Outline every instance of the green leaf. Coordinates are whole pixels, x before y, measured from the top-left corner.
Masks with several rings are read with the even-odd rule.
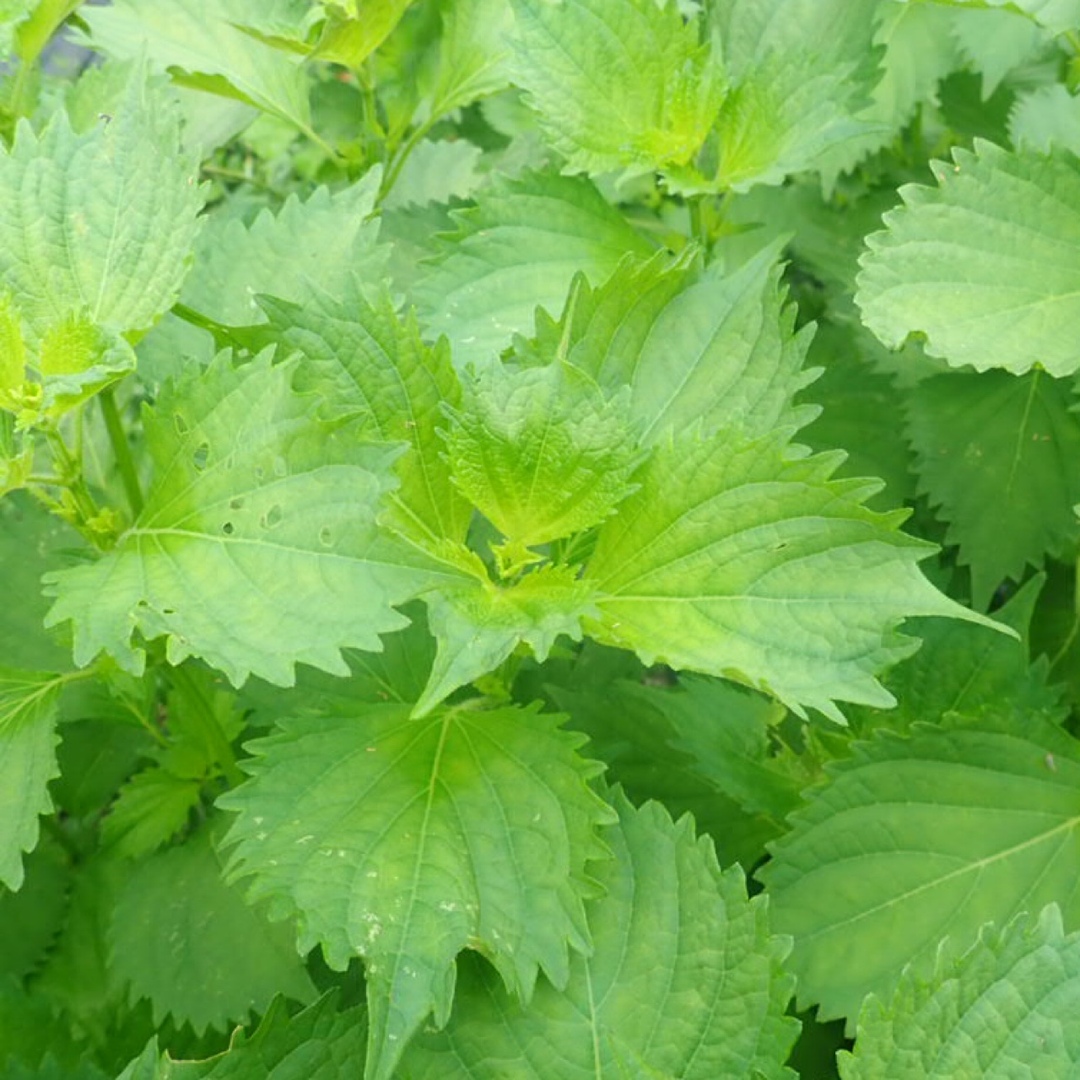
[[[135,72],[117,115],[99,122],[85,134],[74,134],[63,111],[56,112],[43,132],[37,136],[26,123],[19,126],[13,147],[0,154],[0,277],[21,313],[30,347],[36,351],[45,332],[73,317],[115,332],[145,330],[176,300],[190,257],[203,197],[196,182],[195,161],[180,151],[176,110],[167,98],[151,91]]]
[[[105,8],[86,8],[79,13],[90,30],[90,45],[116,59],[127,60],[145,56],[158,71],[177,69],[180,82],[217,93],[236,96],[306,131],[310,130],[307,75],[300,64],[301,57],[274,48],[233,24],[227,0],[174,0],[166,6],[152,0],[119,0]]]
[[[1080,998],[1080,934],[1064,934],[1059,907],[1050,904],[1036,916],[1020,916],[1002,930],[986,927],[975,946],[958,958],[951,949],[940,956],[932,977],[925,981],[908,972],[890,1001],[869,1000],[861,1010],[854,1053],[842,1050],[838,1060],[843,1080],[981,1080],[986,1077],[1023,1076],[1067,1077],[1080,1065],[1076,1016]]]
[[[465,586],[433,593],[427,600],[431,631],[438,639],[438,650],[427,685],[417,701],[413,715],[422,716],[457,688],[496,669],[523,641],[539,661],[544,662],[560,634],[579,641],[582,636],[581,618],[599,616],[589,584],[579,579],[575,568],[544,566],[525,574],[521,579],[508,586],[493,584],[480,564],[475,579]]]
[[[574,957],[564,993],[541,983],[528,1009],[508,1000],[481,965],[463,966],[462,987],[451,1023],[443,1035],[423,1033],[405,1054],[403,1080],[440,1080],[468,1075],[476,1080],[498,1080],[510,1061],[519,1080],[548,1080],[554,1061],[563,1080],[619,1080],[626,1076],[677,1076],[685,1080],[758,1076],[772,1078],[794,1076],[782,1066],[797,1031],[797,1022],[783,1014],[793,983],[780,967],[786,946],[770,936],[762,897],[747,901],[744,878],[738,867],[720,872],[710,840],[695,838],[692,819],[685,817],[675,824],[655,802],[637,810],[618,794],[619,826],[606,834],[615,856],[598,874],[606,894],[588,908],[596,946],[590,957]]]
[[[47,783],[57,775],[56,746],[59,740],[55,733],[59,693],[68,677],[0,667],[0,883],[17,890],[23,882],[22,853],[31,851],[38,844],[38,815],[50,813],[54,806],[47,790]]]
[[[405,623],[389,606],[408,597],[430,572],[408,568],[405,556],[378,534],[374,521],[380,496],[388,489],[395,450],[358,442],[347,429],[314,419],[311,399],[298,396],[289,386],[295,363],[272,366],[267,356],[237,368],[224,353],[210,368],[165,391],[144,418],[147,446],[157,472],[141,514],[112,551],[91,565],[48,575],[49,589],[56,598],[48,624],[73,621],[75,662],[83,666],[103,650],[136,674],[144,667],[144,651],[131,642],[136,629],[148,640],[165,633],[171,664],[197,654],[239,686],[250,673],[290,686],[297,660],[340,674],[347,670],[339,654],[344,645],[379,650],[378,636]]]
[[[1038,364],[1057,377],[1080,369],[1080,353],[1070,329],[1080,317],[1080,166],[1067,154],[1011,153],[977,139],[974,152],[954,149],[954,164],[933,163],[938,188],[908,185],[899,189],[905,205],[884,216],[887,229],[869,236],[856,298],[866,324],[888,347],[899,347],[911,332],[926,334],[926,352],[959,367],[970,363],[978,372],[997,367],[1020,375]]]
[[[810,706],[840,721],[836,700],[888,707],[895,699],[877,683],[874,674],[914,651],[918,644],[894,629],[902,618],[926,614],[979,619],[932,588],[915,566],[930,551],[924,543],[896,531],[905,513],[876,514],[861,504],[874,482],[830,479],[840,459],[835,455],[793,458],[781,435],[748,442],[722,433],[710,440],[670,439],[658,448],[640,478],[641,487],[601,531],[588,573],[601,597],[602,624],[590,631],[603,642],[635,650],[642,659],[735,679],[773,694],[797,713]]]
[[[786,290],[779,285],[781,269],[776,263],[777,245],[771,245],[728,275],[713,267],[698,275],[678,265],[666,268],[660,255],[645,264],[627,259],[599,289],[577,291],[562,320],[569,362],[591,375],[609,394],[630,385],[630,417],[640,441],[650,445],[694,426],[709,434],[723,427],[741,428],[748,435],[766,434],[785,422],[806,423],[807,413],[792,408],[792,396],[814,378],[801,369],[812,331],[793,332],[794,307],[786,304]]]
[[[58,844],[43,842],[26,858],[26,878],[17,892],[0,887],[0,971],[21,980],[38,968],[61,929],[67,912],[72,873],[67,857]]]
[[[1030,89],[1018,96],[1009,118],[1009,132],[1011,140],[1018,150],[1048,154],[1055,148],[1069,151],[1076,155],[1080,149],[1080,100],[1063,85],[1056,83]]]
[[[35,0],[0,0],[0,58],[8,62],[16,51],[17,33],[19,28],[30,16],[37,4]]]
[[[262,912],[246,904],[240,888],[224,883],[220,861],[212,846],[209,829],[203,828],[180,845],[132,864],[118,890],[109,936],[113,965],[118,976],[127,983],[132,1000],[150,999],[156,1026],[170,1015],[177,1024],[189,1023],[198,1034],[210,1026],[223,1031],[230,1022],[245,1021],[251,1012],[263,1012],[277,992],[303,1002],[314,997],[314,989],[294,948],[292,930],[286,925],[271,925]]]
[[[961,53],[974,69],[982,74],[982,91],[984,101],[990,97],[1013,68],[1032,60],[1052,42],[1052,35],[1038,24],[1010,6],[1005,9],[979,9],[974,7],[950,12],[952,33],[959,46]],[[1080,5],[1073,5],[1080,16]]]
[[[443,539],[459,542],[465,538],[472,511],[453,484],[437,428],[443,421],[442,404],[457,404],[461,392],[444,342],[430,349],[421,340],[415,317],[400,318],[385,296],[371,305],[351,285],[340,303],[322,293],[310,296],[302,306],[264,299],[263,306],[277,335],[287,349],[301,352],[303,359],[298,374],[298,388],[317,394],[325,402],[323,411],[333,417],[359,416],[364,433],[383,441],[408,443],[410,448],[396,465],[401,487],[392,495],[394,524],[407,535],[434,543]]]
[[[854,755],[794,818],[794,829],[774,846],[772,860],[759,873],[771,898],[774,924],[796,941],[789,965],[799,981],[800,1005],[820,1002],[819,1017],[856,1016],[865,994],[889,995],[909,961],[922,973],[932,963],[942,937],[948,935],[959,950],[969,946],[986,920],[1005,922],[1019,912],[1059,903],[1069,926],[1080,918],[1080,853],[1076,833],[1080,818],[1080,756],[1075,739],[1031,717],[1021,720],[1023,736],[985,722],[956,730],[920,729],[909,740],[888,735],[856,746]]]
[[[443,254],[417,284],[413,294],[432,334],[445,333],[450,340],[456,365],[460,370],[468,358],[482,358],[509,345],[512,334],[530,331],[537,306],[559,311],[575,273],[582,272],[592,281],[601,281],[611,273],[626,252],[647,256],[651,249],[587,180],[532,172],[519,180],[498,178],[482,194],[476,207],[456,214],[459,230],[443,240]]]
[[[199,780],[177,776],[163,768],[153,767],[138,772],[124,785],[103,823],[101,840],[119,856],[136,859],[149,854],[162,846],[175,836],[187,823],[192,809],[200,803],[200,785]]]
[[[249,226],[225,211],[209,215],[196,247],[195,263],[183,289],[182,301],[205,316],[230,326],[245,326],[266,320],[254,297],[262,293],[304,305],[325,292],[342,301],[354,276],[375,283],[385,276],[388,250],[377,245],[378,223],[371,219],[382,171],[376,168],[368,172],[360,181],[333,194],[321,186],[302,203],[292,194],[276,214],[264,209]]]
[[[373,1080],[389,1078],[408,1039],[432,1011],[437,1026],[447,1022],[454,994],[455,958],[463,948],[478,949],[493,963],[507,986],[527,1000],[540,967],[557,986],[566,982],[569,946],[581,951],[589,947],[582,902],[591,887],[584,864],[605,854],[594,829],[609,820],[608,809],[586,786],[598,767],[576,755],[582,738],[559,731],[559,720],[534,710],[457,708],[414,722],[405,706],[374,706],[352,715],[283,722],[281,733],[252,744],[251,781],[218,801],[240,815],[226,841],[237,844],[233,866],[240,873],[253,874],[252,898],[272,897],[276,910],[299,913],[301,950],[321,943],[330,966],[342,969],[355,954],[365,958],[371,1032],[365,1076]]]
[[[621,168],[652,171],[670,165],[688,165],[709,133],[726,89],[722,66],[709,47],[700,45],[697,19],[685,20],[675,0],[512,0],[516,23],[514,81],[526,91],[541,116],[553,145],[566,157],[568,170],[598,173]]]
[[[411,205],[426,205],[432,202],[444,203],[469,197],[485,178],[476,170],[483,154],[479,147],[463,139],[449,140],[434,140],[426,139],[421,141],[409,155],[382,205],[383,209],[389,210]]]
[[[572,535],[603,522],[633,489],[629,478],[642,458],[635,448],[628,419],[625,394],[607,401],[596,383],[579,369],[557,360],[543,367],[515,368],[495,360],[474,366],[464,381],[461,405],[452,410],[445,438],[454,482],[462,493],[496,526],[515,551]]]
[[[1000,8],[1007,7],[1021,12],[1039,24],[1056,33],[1062,33],[1080,27],[1080,0],[937,0],[959,8],[970,9],[978,9],[983,7]]]
[[[912,391],[908,400],[908,434],[917,458],[920,491],[927,494],[949,526],[945,539],[959,548],[959,561],[971,567],[973,602],[982,609],[1005,578],[1020,581],[1028,564],[1040,568],[1047,553],[1058,555],[1073,551],[1080,531],[1072,506],[1080,501],[1080,421],[1073,411],[1077,403],[1070,384],[1035,370],[1019,378],[1003,372],[941,375],[925,381]]]
[[[81,1054],[73,1034],[57,1021],[50,1002],[43,996],[26,990],[10,977],[0,977],[0,1067],[5,1075],[27,1080],[36,1080],[36,1069],[59,1063],[73,1069]],[[51,1080],[50,1073],[44,1072],[46,1079]],[[76,1080],[89,1080],[77,1075]]]
[[[858,118],[879,75],[873,44],[879,5],[875,0],[790,0],[781,7],[761,5],[757,0],[716,0],[708,6],[714,33],[719,34],[732,87],[717,119],[718,165],[708,187],[743,191],[757,183],[778,184],[785,175],[816,167],[823,155],[867,131],[867,124]]]

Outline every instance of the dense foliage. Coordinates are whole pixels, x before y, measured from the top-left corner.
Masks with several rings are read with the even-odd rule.
[[[1080,1068],[1080,618],[1077,597],[1080,484],[1080,0],[113,0],[3,0],[0,15],[0,672],[0,1072],[12,1078],[486,1080],[1073,1077]]]

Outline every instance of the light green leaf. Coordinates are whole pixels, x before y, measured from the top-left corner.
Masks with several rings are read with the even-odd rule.
[[[856,298],[867,326],[889,347],[898,348],[912,332],[926,334],[926,352],[959,367],[969,364],[979,371],[997,367],[1020,375],[1038,364],[1057,377],[1072,374],[1080,365],[1080,349],[1071,330],[1080,315],[1080,167],[1071,156],[1057,153],[1049,157],[1027,153],[1013,154],[977,139],[975,153],[956,148],[953,165],[934,163],[938,188],[907,185],[899,190],[905,205],[884,216],[887,229],[869,236]]]
[[[413,715],[422,716],[454,690],[496,669],[523,642],[542,663],[561,634],[578,641],[582,638],[581,618],[599,616],[589,584],[579,579],[576,568],[544,566],[526,574],[511,585],[498,585],[490,581],[481,563],[471,584],[434,593],[427,599],[430,627],[438,642],[438,650],[427,685],[416,704]]]
[[[432,202],[447,203],[453,198],[468,198],[481,183],[484,177],[476,169],[482,155],[480,147],[463,139],[443,140],[424,139],[411,152],[382,205],[384,209],[390,210],[410,205],[426,205]]]
[[[691,1080],[759,1076],[774,1080],[795,1075],[782,1066],[798,1029],[796,1021],[783,1015],[793,982],[780,968],[786,946],[769,934],[763,898],[748,899],[740,869],[719,870],[710,840],[695,838],[692,819],[685,817],[675,824],[655,802],[637,811],[619,793],[615,796],[621,824],[606,835],[616,857],[598,873],[606,895],[589,906],[595,944],[591,957],[574,957],[564,993],[542,983],[527,1010],[509,1000],[479,963],[463,968],[462,987],[449,1028],[442,1035],[425,1033],[408,1049],[401,1074],[404,1080],[502,1079],[509,1061],[518,1080],[548,1080],[556,1061],[560,1080],[608,1080],[659,1075]]]
[[[1063,84],[1056,83],[1032,88],[1018,95],[1009,117],[1009,136],[1017,149],[1048,154],[1055,148],[1080,154],[1080,98],[1074,96]]]
[[[145,55],[157,70],[179,69],[179,81],[209,91],[235,96],[289,122],[303,131],[310,130],[307,75],[301,64],[302,57],[279,50],[232,24],[228,3],[203,0],[172,0],[167,5],[154,0],[118,0],[107,7],[84,7],[80,14],[90,31],[90,45],[116,59],[129,60]]]
[[[122,857],[138,859],[158,849],[175,836],[187,823],[192,809],[199,804],[200,788],[199,780],[177,776],[162,768],[152,767],[136,773],[121,789],[102,826],[102,841]]]
[[[39,837],[38,815],[50,813],[54,806],[47,790],[47,783],[57,775],[56,746],[59,740],[55,733],[58,696],[68,677],[0,667],[0,883],[17,890],[23,882],[22,853],[32,851]]]
[[[936,591],[916,568],[930,547],[897,531],[905,513],[876,514],[861,504],[874,482],[830,479],[840,459],[833,454],[795,459],[777,435],[751,442],[723,433],[710,440],[676,439],[659,446],[640,478],[641,487],[601,531],[587,574],[599,592],[603,623],[589,631],[606,643],[634,649],[642,659],[734,679],[769,692],[798,713],[806,705],[840,721],[836,700],[888,707],[895,699],[876,682],[875,674],[914,651],[918,643],[895,630],[900,619],[921,614],[979,619]]]
[[[1018,378],[1003,372],[945,374],[922,382],[909,396],[907,430],[917,461],[920,488],[948,523],[947,542],[958,545],[960,562],[971,566],[973,603],[984,609],[997,587],[1007,578],[1020,582],[1028,565],[1041,566],[1047,553],[1057,555],[1072,551],[1080,533],[1073,506],[1080,501],[1080,420],[1072,410],[1078,406],[1070,385],[1037,370]]]
[[[109,936],[113,965],[118,976],[127,983],[132,1001],[145,997],[151,1001],[155,1026],[170,1015],[177,1024],[190,1023],[197,1034],[209,1027],[225,1029],[229,1023],[246,1021],[251,1012],[263,1012],[277,992],[302,1002],[315,997],[315,990],[293,945],[293,935],[288,925],[270,925],[264,913],[246,904],[240,888],[223,882],[221,863],[211,843],[209,829],[203,828],[180,845],[131,864],[118,890]]]
[[[0,0],[0,58],[8,62],[16,51],[17,31],[21,24],[25,23],[37,5],[36,0]]]
[[[443,255],[417,284],[413,294],[432,334],[445,333],[450,340],[456,366],[461,369],[469,358],[482,358],[509,345],[512,334],[531,331],[536,307],[560,310],[574,274],[580,271],[597,283],[610,275],[626,252],[647,256],[651,249],[587,180],[533,172],[520,179],[497,179],[482,194],[474,208],[456,214],[460,230],[443,240]]]
[[[422,342],[414,316],[399,317],[385,296],[371,305],[350,285],[340,303],[323,293],[313,293],[302,306],[264,298],[263,307],[285,348],[302,353],[297,388],[319,395],[324,412],[335,418],[357,416],[366,435],[383,441],[407,443],[410,447],[395,466],[402,485],[392,496],[394,525],[411,537],[435,543],[442,539],[459,542],[465,538],[472,511],[450,480],[450,471],[437,429],[444,421],[443,404],[454,405],[460,400],[460,388],[444,342],[430,349]]]
[[[975,70],[981,73],[983,100],[988,99],[1012,69],[1032,59],[1052,42],[1052,35],[1035,22],[1018,12],[1011,3],[1009,8],[981,9],[973,7],[949,12],[952,32],[963,56]],[[1079,15],[1080,5],[1075,5]]]
[[[289,387],[296,363],[272,366],[267,356],[235,368],[224,353],[210,368],[165,391],[144,418],[147,445],[156,473],[142,512],[114,549],[93,564],[49,575],[49,590],[57,598],[48,616],[49,625],[73,621],[75,662],[83,666],[103,650],[136,674],[144,665],[144,651],[131,640],[137,629],[147,640],[165,634],[171,664],[197,654],[239,686],[250,673],[290,686],[297,660],[340,674],[347,670],[339,654],[343,646],[379,649],[378,634],[403,626],[404,619],[390,608],[433,579],[429,570],[408,568],[408,559],[376,531],[378,500],[391,484],[390,470],[396,449],[359,442],[347,429],[314,419],[312,399],[298,395]]]
[[[889,995],[909,961],[922,973],[932,964],[940,941],[948,935],[959,950],[971,945],[984,921],[1005,922],[1019,912],[1037,910],[1051,902],[1060,903],[1068,926],[1080,919],[1080,757],[1075,740],[1052,726],[1029,717],[1021,720],[1023,736],[984,722],[962,730],[920,729],[910,740],[888,735],[856,746],[854,755],[794,818],[794,829],[773,848],[773,858],[759,873],[771,898],[774,924],[796,941],[788,967],[797,975],[801,1004],[820,1003],[819,1015],[824,1019],[845,1015],[854,1020],[865,994]]]
[[[640,461],[628,423],[626,394],[607,401],[596,383],[579,369],[558,360],[544,367],[515,368],[494,359],[473,369],[464,381],[461,405],[452,411],[445,437],[454,482],[463,494],[497,527],[515,552],[583,531],[605,520],[633,489],[629,478]]]
[[[525,90],[540,113],[552,144],[567,158],[568,170],[598,173],[625,167],[644,172],[689,163],[703,144],[726,92],[722,66],[710,47],[700,45],[698,20],[686,21],[673,0],[512,0],[516,23],[514,81]]]
[[[748,435],[766,434],[789,420],[804,424],[809,414],[792,408],[792,397],[814,378],[801,369],[812,331],[793,332],[794,307],[785,304],[786,290],[779,285],[781,269],[776,263],[777,245],[772,245],[728,275],[712,268],[698,275],[678,266],[665,268],[659,255],[645,264],[627,259],[604,285],[594,291],[580,290],[564,315],[570,363],[590,374],[609,394],[630,385],[630,418],[640,442],[653,445],[672,433],[695,427],[709,434],[722,427],[739,428]]]
[[[22,315],[28,345],[36,351],[45,332],[73,317],[112,331],[144,331],[175,301],[188,266],[202,201],[193,159],[179,150],[177,113],[170,102],[133,77],[118,113],[83,134],[73,134],[65,113],[57,112],[39,136],[25,123],[18,128],[13,147],[0,155],[0,277]]]
[[[609,819],[609,810],[586,786],[598,767],[576,755],[582,738],[559,731],[558,718],[515,708],[447,710],[421,721],[410,720],[408,706],[374,706],[352,715],[283,722],[281,733],[250,745],[256,756],[247,766],[254,779],[218,801],[240,815],[226,841],[237,844],[233,868],[254,875],[253,898],[271,897],[277,911],[299,913],[301,950],[321,944],[331,967],[342,968],[357,954],[365,959],[371,1032],[365,1076],[372,1080],[389,1078],[407,1041],[432,1011],[437,1025],[445,1025],[454,998],[455,956],[465,948],[477,949],[490,959],[511,991],[528,999],[540,967],[557,986],[566,983],[569,945],[580,951],[589,947],[582,900],[591,887],[584,864],[606,854],[594,831]]]
[[[1026,15],[1040,25],[1054,32],[1059,33],[1080,28],[1080,0],[936,0],[959,8],[976,9],[985,7],[1014,9]]]
[[[1077,1017],[1080,1006],[1080,933],[1064,934],[1060,909],[1050,904],[1036,917],[1018,917],[1002,930],[986,927],[975,946],[958,958],[951,949],[939,957],[933,976],[925,981],[908,971],[890,1001],[868,1000],[860,1014],[854,1053],[843,1050],[838,1057],[843,1080],[988,1080],[1012,1076],[1069,1077],[1080,1067],[1080,1032]]]
[[[208,317],[230,326],[245,326],[265,321],[254,296],[264,293],[303,305],[324,292],[342,301],[354,276],[375,283],[385,277],[388,249],[377,244],[378,222],[372,219],[381,173],[377,167],[356,183],[333,194],[321,186],[304,202],[291,195],[276,215],[264,209],[249,226],[226,212],[210,213],[196,248],[195,264],[183,290],[183,302]]]
[[[332,0],[326,6],[330,15],[319,44],[318,54],[322,57],[357,69],[387,39],[414,0]]]
[[[877,0],[792,0],[780,5],[763,5],[757,0],[717,0],[708,6],[714,31],[720,38],[732,87],[717,119],[718,167],[707,187],[743,191],[758,183],[777,184],[788,174],[814,168],[825,153],[867,132],[867,124],[858,118],[879,75],[873,43],[879,6]]]

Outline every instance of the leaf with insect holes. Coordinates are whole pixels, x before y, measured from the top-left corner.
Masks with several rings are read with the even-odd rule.
[[[834,454],[794,458],[782,433],[751,441],[723,432],[710,439],[674,438],[659,446],[639,477],[640,487],[601,529],[587,573],[598,593],[603,620],[589,631],[605,643],[634,649],[642,659],[735,679],[771,693],[797,712],[808,706],[841,720],[836,701],[889,706],[894,700],[874,676],[916,649],[917,641],[897,633],[896,626],[905,616],[936,615],[985,621],[935,590],[915,565],[933,549],[897,531],[905,512],[878,514],[861,505],[876,482],[832,479],[840,458]]]
[[[456,955],[465,948],[478,949],[491,961],[510,990],[527,1001],[541,967],[555,985],[566,983],[570,951],[589,948],[582,900],[593,891],[585,864],[606,854],[595,829],[610,820],[610,810],[587,786],[599,767],[577,756],[582,737],[560,731],[560,718],[514,707],[442,710],[423,720],[410,720],[408,706],[384,705],[357,709],[354,714],[282,721],[279,732],[250,745],[255,756],[243,765],[253,778],[218,801],[222,807],[240,813],[226,841],[234,845],[233,870],[252,877],[251,898],[270,898],[278,912],[297,913],[302,952],[321,944],[330,966],[341,969],[357,954],[365,960],[370,1032],[365,1077],[387,1080],[409,1039],[432,1012],[437,1025],[446,1024],[454,994]]]
[[[104,651],[130,671],[142,671],[145,653],[131,640],[137,630],[147,640],[165,634],[170,662],[178,665],[186,656],[200,656],[239,685],[252,673],[286,686],[292,683],[297,661],[344,674],[340,648],[351,646],[379,650],[378,635],[405,625],[392,606],[432,583],[458,574],[421,561],[417,553],[399,549],[375,527],[381,498],[391,486],[396,447],[359,442],[347,428],[314,418],[312,398],[299,396],[291,387],[296,361],[274,366],[266,354],[237,368],[224,353],[211,367],[167,388],[144,418],[148,448],[156,474],[139,517],[111,551],[92,564],[52,574],[47,580],[55,602],[48,616],[49,625],[73,621],[75,661],[82,666]]]

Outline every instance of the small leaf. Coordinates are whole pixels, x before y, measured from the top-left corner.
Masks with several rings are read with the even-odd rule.
[[[445,1034],[422,1034],[407,1051],[401,1075],[408,1080],[445,1080],[465,1076],[480,1080],[503,1080],[507,1061],[519,1080],[548,1080],[555,1060],[561,1080],[621,1080],[625,1077],[665,1076],[691,1080],[757,1076],[774,1080],[795,1075],[782,1066],[797,1032],[797,1022],[783,1014],[793,985],[780,966],[786,947],[769,933],[763,898],[748,899],[740,869],[719,870],[710,841],[695,838],[692,819],[685,817],[675,824],[655,802],[637,811],[619,794],[615,798],[621,824],[607,834],[615,856],[598,874],[606,893],[588,907],[596,947],[590,957],[573,957],[565,992],[541,983],[528,1009],[510,1000],[480,964],[462,965],[462,989]]]
[[[789,966],[799,979],[800,1007],[818,1001],[820,1017],[856,1016],[865,994],[890,995],[906,963],[925,973],[946,934],[960,950],[971,944],[985,920],[1003,921],[1057,901],[1069,926],[1080,918],[1080,846],[1076,843],[1080,815],[1080,754],[1076,741],[1051,725],[1025,716],[1022,736],[986,720],[953,730],[921,728],[908,740],[886,735],[856,747],[853,759],[836,770],[831,782],[810,795],[807,807],[795,814],[793,831],[775,844],[772,860],[759,872],[770,896],[776,928],[793,936],[795,944]]]
[[[189,1022],[197,1034],[209,1027],[224,1030],[229,1023],[246,1021],[251,1011],[262,1012],[277,992],[302,1002],[314,998],[314,989],[293,946],[292,933],[286,925],[271,925],[264,914],[246,904],[239,887],[226,885],[206,827],[188,838],[185,843],[131,864],[119,888],[109,934],[113,965],[118,976],[127,983],[132,1000],[147,998],[151,1003],[156,1026],[170,1015],[178,1025]]]
[[[1080,316],[1080,167],[1071,156],[1058,152],[1049,156],[1009,152],[977,139],[974,153],[956,148],[953,164],[935,163],[936,189],[908,184],[899,190],[905,205],[885,215],[886,230],[869,236],[856,298],[866,324],[888,347],[898,348],[912,332],[926,334],[926,351],[957,368],[969,364],[979,371],[997,367],[1020,375],[1038,364],[1055,376],[1067,376],[1080,368],[1080,353],[1070,329]]]
[[[603,642],[635,650],[646,663],[662,660],[674,666],[735,679],[771,693],[798,713],[807,705],[839,721],[838,700],[887,707],[894,701],[873,676],[915,650],[917,642],[896,632],[899,619],[924,614],[981,620],[932,588],[915,566],[930,551],[926,545],[897,531],[904,513],[876,514],[861,505],[873,482],[831,480],[839,459],[834,455],[794,458],[777,435],[750,442],[722,433],[710,440],[670,439],[658,448],[639,478],[641,486],[602,529],[587,573],[601,597],[602,624],[589,630]]]
[[[588,948],[582,901],[591,888],[584,864],[605,854],[594,829],[610,819],[607,808],[586,786],[597,767],[576,755],[581,738],[559,731],[559,720],[530,709],[447,710],[420,721],[410,720],[407,706],[372,706],[353,715],[283,722],[280,733],[252,744],[251,781],[218,801],[240,815],[226,841],[237,845],[233,863],[237,872],[254,875],[252,897],[271,897],[278,911],[298,912],[302,951],[321,943],[330,966],[342,969],[355,954],[365,958],[371,1031],[365,1075],[374,1080],[389,1078],[408,1039],[432,1011],[437,1025],[446,1024],[454,994],[455,958],[462,949],[474,947],[490,959],[509,988],[524,999],[530,997],[539,967],[560,986],[567,978],[568,948]]]
[[[197,780],[176,776],[162,768],[147,768],[137,773],[124,785],[103,824],[102,841],[122,857],[137,859],[147,855],[164,845],[186,825],[192,809],[199,804],[200,785]]]
[[[1051,903],[1037,916],[1019,916],[1002,930],[986,927],[973,947],[958,958],[952,948],[940,955],[933,975],[925,980],[908,970],[892,998],[884,1002],[870,997],[860,1013],[854,1052],[843,1051],[837,1056],[843,1080],[977,1080],[1004,1075],[1070,1077],[1080,1064],[1077,1012],[1080,1005],[1080,933],[1064,934],[1060,909]]]

